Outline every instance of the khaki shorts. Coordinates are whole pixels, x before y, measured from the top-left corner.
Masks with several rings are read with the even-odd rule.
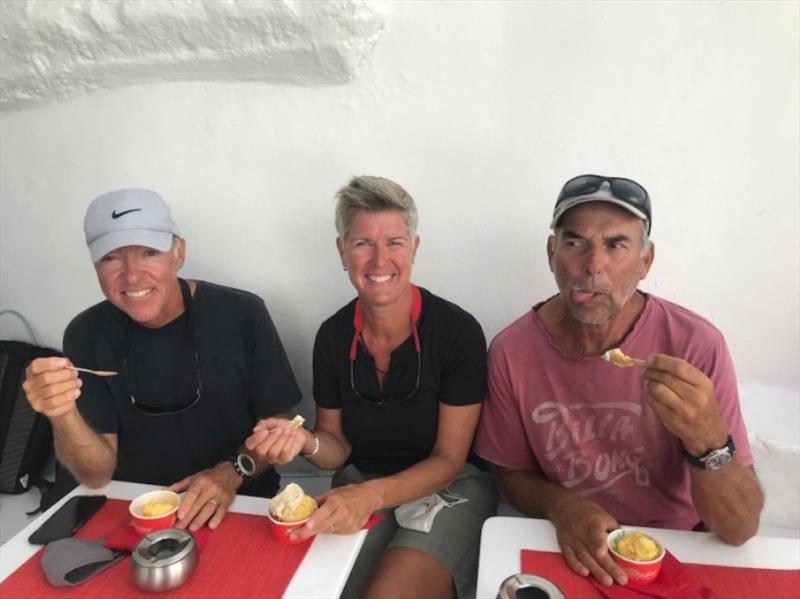
[[[376,563],[384,550],[393,547],[406,547],[418,550],[436,559],[450,572],[458,596],[463,597],[475,593],[481,529],[484,521],[496,513],[498,494],[491,475],[466,462],[448,489],[452,493],[467,498],[467,502],[444,508],[438,512],[430,532],[426,533],[399,528],[392,508],[379,511],[387,517],[370,530],[354,565],[341,597],[348,599],[361,597]],[[361,483],[381,476],[372,474],[364,474],[351,465],[336,472],[332,479],[332,487]]]

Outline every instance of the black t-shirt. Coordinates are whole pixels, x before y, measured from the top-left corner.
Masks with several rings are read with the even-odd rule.
[[[486,341],[480,325],[470,314],[454,304],[421,289],[422,310],[418,325],[421,349],[421,372],[419,388],[415,393],[419,360],[411,336],[392,353],[388,372],[381,390],[372,358],[359,342],[351,377],[350,347],[354,334],[353,318],[355,299],[323,323],[317,333],[313,357],[313,387],[315,403],[324,408],[342,410],[343,432],[353,448],[348,461],[364,472],[380,474],[395,474],[430,456],[436,440],[440,403],[459,406],[483,402],[486,389]]]
[[[168,485],[229,458],[243,442],[257,420],[288,410],[300,401],[301,395],[283,347],[262,299],[252,293],[199,281],[189,311],[161,328],[151,329],[140,326],[106,300],[76,316],[64,332],[64,352],[76,365],[119,372],[119,376],[106,378],[82,376],[83,386],[77,404],[82,415],[98,433],[115,433],[118,437],[118,461],[114,479]],[[244,494],[271,496],[277,490],[279,477],[273,469],[238,490]],[[192,403],[199,389],[200,399],[189,408],[174,414],[148,415],[132,405],[131,398],[164,411]]]

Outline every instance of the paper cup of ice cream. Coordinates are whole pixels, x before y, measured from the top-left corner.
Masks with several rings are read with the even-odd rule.
[[[141,535],[146,535],[158,530],[173,527],[176,520],[178,508],[180,504],[180,497],[176,492],[165,490],[156,490],[141,495],[132,500],[129,506],[129,510],[132,517],[132,527]]]
[[[317,509],[317,503],[314,498],[305,494],[300,486],[291,482],[286,488],[271,499],[267,512],[270,531],[274,538],[284,544],[294,544],[306,542],[312,538],[300,539],[293,539],[289,537],[289,533],[304,526],[310,517]]]
[[[613,558],[625,572],[628,577],[629,584],[638,585],[648,585],[656,579],[660,571],[665,552],[664,548],[655,538],[648,534],[637,530],[621,528],[613,531],[608,535],[608,546]]]

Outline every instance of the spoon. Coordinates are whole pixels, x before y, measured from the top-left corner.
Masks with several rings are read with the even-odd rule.
[[[602,356],[602,359],[611,363],[619,367],[631,367],[635,365],[646,366],[646,361],[642,359],[633,358],[624,354],[618,347],[605,352]]]
[[[93,374],[97,376],[104,377],[116,376],[118,373],[114,371],[94,370],[85,368],[70,366],[66,368],[76,371],[88,373]]]

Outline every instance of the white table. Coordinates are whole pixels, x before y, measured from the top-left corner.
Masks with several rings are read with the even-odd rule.
[[[316,537],[284,594],[285,599],[328,599],[339,596],[366,535],[366,530],[350,535],[320,535]],[[24,528],[0,547],[0,582],[26,561],[40,548],[27,542],[27,538],[35,530],[71,496],[81,494],[104,494],[113,499],[131,499],[145,492],[160,488],[150,485],[111,481],[105,488],[91,489],[81,485]],[[264,515],[269,501],[260,497],[238,496],[229,507],[229,511],[237,513]],[[254,596],[258,595],[259,590],[254,588]]]
[[[678,560],[691,563],[747,567],[760,567],[778,569],[800,569],[800,539],[777,538],[756,536],[739,547],[728,546],[715,535],[709,533],[635,527],[651,534],[661,541]],[[494,599],[503,580],[509,576],[520,572],[520,550],[525,549],[559,552],[554,529],[548,520],[514,517],[492,517],[484,523],[482,532],[476,598],[481,599]]]

